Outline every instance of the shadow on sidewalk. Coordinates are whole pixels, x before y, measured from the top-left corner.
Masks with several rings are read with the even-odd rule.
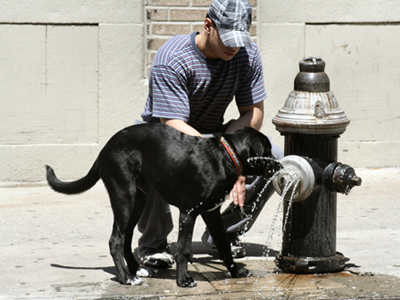
[[[209,266],[212,264],[217,264],[223,266],[223,262],[219,260],[218,251],[214,249],[208,247],[201,242],[192,242],[192,253],[193,255],[191,259],[191,263],[198,263],[205,266]],[[117,281],[117,271],[115,266],[99,267],[74,266],[68,265],[63,265],[55,263],[51,263],[51,267],[63,269],[76,270],[102,270],[106,273],[116,276],[110,280]],[[247,253],[246,257],[265,257],[265,253],[266,249],[264,245],[252,243],[243,243],[243,245],[246,249]],[[172,279],[176,278],[176,268],[175,266],[169,269],[158,269],[156,277],[161,279],[165,278]],[[171,253],[174,254],[176,250],[176,242],[170,244]],[[278,252],[271,249],[269,253],[269,257],[274,257]],[[237,261],[240,267],[245,267],[245,264],[241,263],[239,259]],[[134,251],[134,255],[137,260],[137,247]]]

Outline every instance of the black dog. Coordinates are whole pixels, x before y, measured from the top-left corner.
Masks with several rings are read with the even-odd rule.
[[[231,190],[239,175],[262,175],[269,178],[280,169],[280,164],[271,158],[271,145],[267,137],[252,128],[244,128],[231,134],[219,134],[212,138],[192,137],[166,125],[149,123],[125,128],[114,135],[104,147],[87,175],[81,179],[73,182],[61,182],[56,176],[52,168],[47,166],[47,180],[52,189],[63,194],[78,194],[90,189],[101,177],[108,192],[114,216],[114,225],[109,243],[110,251],[117,269],[119,281],[124,284],[140,284],[141,280],[135,276],[139,265],[132,254],[131,245],[133,231],[140,217],[146,202],[146,194],[151,189],[158,193],[164,201],[178,207],[180,211],[180,229],[175,257],[177,265],[177,285],[183,287],[196,286],[196,281],[187,274],[187,263],[191,253],[192,236],[195,219],[200,214],[204,220],[217,247],[220,256],[233,278],[250,276],[249,271],[238,267],[233,260],[229,243],[223,225],[219,208],[225,197]]]

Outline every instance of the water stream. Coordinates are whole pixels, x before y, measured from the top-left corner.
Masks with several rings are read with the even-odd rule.
[[[296,188],[301,180],[300,178],[294,180],[287,183],[284,188],[279,201],[278,206],[274,215],[272,221],[267,239],[266,243],[265,243],[263,256],[265,256],[268,260],[269,254],[271,249],[270,244],[271,241],[275,230],[276,224],[279,214],[281,210],[282,204],[286,196],[286,195],[293,185],[293,189],[289,199],[288,207],[282,228],[282,234],[284,234],[286,230],[287,223],[290,212],[291,206],[293,201],[293,197],[296,191]]]
[[[284,236],[288,222],[290,214],[294,196],[297,188],[302,178],[294,178],[293,180],[286,183],[283,190],[279,200],[278,205],[272,220],[269,232],[264,248],[263,256],[268,260],[271,247],[271,243],[276,226],[279,214],[280,214],[283,201],[285,201],[286,196],[288,192],[292,189],[290,196],[287,200],[288,202],[287,210],[283,220],[282,229],[282,237]],[[258,292],[260,296],[262,293],[262,286]],[[267,265],[266,262],[262,269],[266,269]],[[255,288],[257,284],[257,279],[254,283]],[[282,252],[282,248],[278,251]],[[269,271],[265,270],[264,272],[266,273]],[[273,287],[275,289],[275,283]]]
[[[293,201],[294,195],[299,184],[301,180],[301,178],[298,178],[287,184],[289,187],[289,185],[294,182],[294,184],[292,192],[290,197],[288,201],[288,206],[285,218],[282,229],[282,233],[283,237],[286,231],[287,224]]]

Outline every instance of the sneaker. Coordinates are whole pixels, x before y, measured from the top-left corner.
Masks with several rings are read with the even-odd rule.
[[[156,253],[148,254],[145,255],[140,258],[141,264],[144,266],[155,268],[170,268],[174,264],[174,260],[173,256],[169,253],[164,251],[165,252],[160,253]]]
[[[137,270],[136,275],[138,277],[153,277],[156,273],[157,275],[158,269],[142,266]]]

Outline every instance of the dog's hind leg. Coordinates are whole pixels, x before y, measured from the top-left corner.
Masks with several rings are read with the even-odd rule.
[[[136,273],[138,269],[139,265],[137,261],[134,257],[132,251],[132,241],[133,233],[134,229],[138,222],[141,216],[145,206],[146,202],[146,196],[141,190],[137,190],[136,196],[134,200],[134,206],[128,222],[127,231],[126,229],[125,233],[124,256],[128,266],[130,273],[136,276]]]
[[[179,233],[177,245],[177,250],[175,255],[175,259],[177,264],[177,277],[176,281],[178,286],[183,287],[196,287],[197,283],[187,272],[187,265],[191,255],[191,247],[194,225],[196,217],[189,214],[181,211],[180,214]]]
[[[114,222],[113,229],[109,242],[110,252],[117,270],[117,276],[120,283],[125,284],[140,284],[134,276],[132,276],[130,272],[125,263],[124,251],[125,237],[125,233],[122,232],[118,223],[119,222]]]
[[[114,216],[113,230],[109,242],[110,252],[117,270],[119,282],[123,284],[128,284],[137,285],[143,282],[136,276],[136,272],[139,266],[132,253],[131,245],[133,232],[134,228],[137,223],[145,203],[141,192],[136,195],[136,188],[134,182],[126,183],[122,186],[118,184],[110,184],[105,182],[107,189],[109,193]],[[125,264],[125,260],[128,266]]]

